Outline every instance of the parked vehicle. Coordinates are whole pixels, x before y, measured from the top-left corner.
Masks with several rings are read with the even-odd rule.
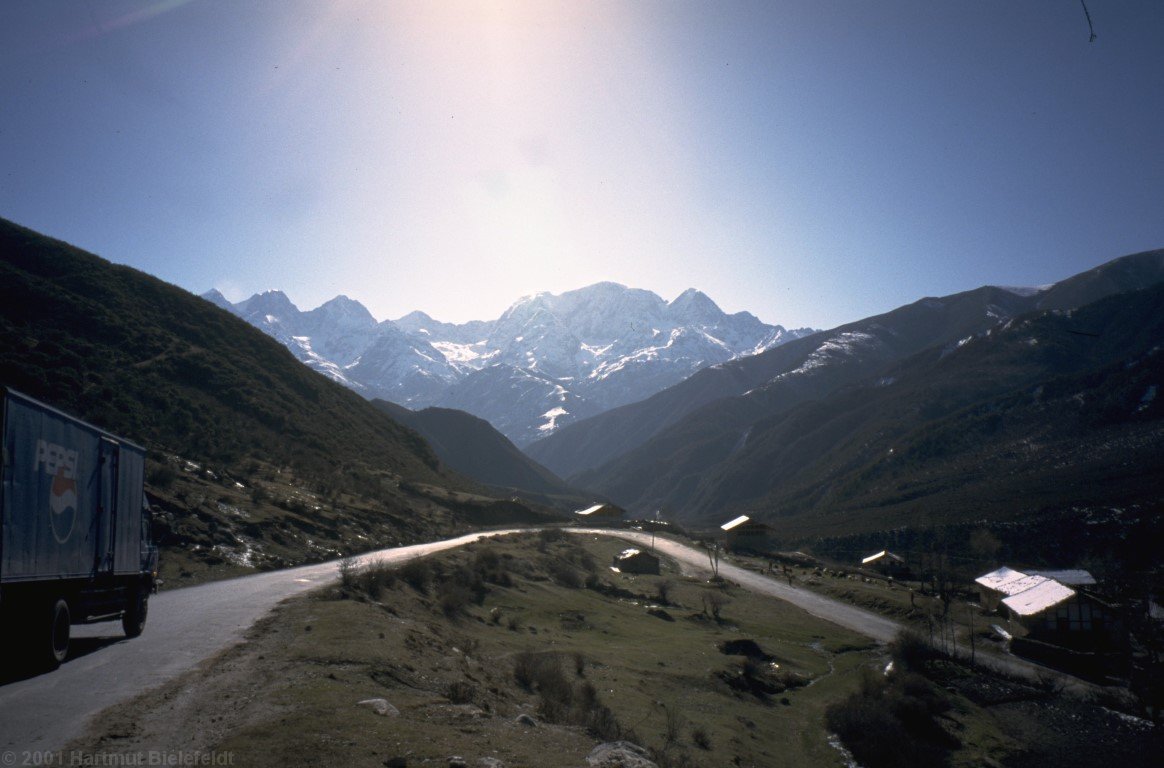
[[[149,598],[157,579],[157,550],[150,538],[151,516],[143,489],[145,449],[15,391],[0,386],[0,430],[3,454],[0,466],[0,635],[6,648],[18,647],[36,661],[55,668],[67,657],[71,625],[120,619],[126,635],[134,638],[144,630]]]

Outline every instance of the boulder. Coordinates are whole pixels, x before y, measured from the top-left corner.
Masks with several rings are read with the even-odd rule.
[[[617,741],[597,745],[586,758],[587,764],[593,768],[658,768],[657,764],[649,759],[649,754],[644,748],[626,741]]]
[[[390,716],[394,717],[400,714],[398,709],[382,698],[373,698],[360,701],[356,705],[369,708],[376,714],[382,716]]]

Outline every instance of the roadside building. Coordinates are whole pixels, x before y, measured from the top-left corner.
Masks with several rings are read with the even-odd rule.
[[[905,559],[901,556],[887,550],[881,550],[862,559],[861,566],[892,577],[903,577],[909,572]]]
[[[1032,588],[1002,601],[1013,619],[1027,630],[1027,638],[1082,652],[1097,652],[1118,650],[1124,646],[1123,623],[1116,607],[1095,595],[1073,589],[1054,580],[1049,579]]]
[[[1044,570],[1030,571],[1031,575],[1043,576],[1073,588],[1084,588],[1094,586],[1098,583],[1091,573],[1082,569],[1065,569],[1063,570]]]
[[[720,526],[725,533],[725,547],[731,551],[749,551],[759,553],[769,552],[774,547],[774,529],[768,524],[753,520],[748,516],[742,515]]]
[[[1012,569],[1005,565],[993,571],[975,579],[979,592],[979,601],[984,612],[991,613],[997,611],[1003,599],[1022,591],[1026,586],[1020,588],[1016,586],[1020,581],[1028,578],[1028,574]]]
[[[581,521],[591,524],[607,524],[621,522],[624,515],[624,510],[612,504],[606,503],[597,503],[585,509],[575,511],[574,515]]]
[[[623,551],[613,558],[613,567],[624,573],[647,574],[660,574],[660,561],[658,557],[648,552],[635,548],[631,548]]]

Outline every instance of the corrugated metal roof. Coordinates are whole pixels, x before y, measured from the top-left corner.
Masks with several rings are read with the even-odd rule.
[[[1088,571],[1081,569],[1067,569],[1065,570],[1047,570],[1031,571],[1032,575],[1040,575],[1054,580],[1066,585],[1075,586],[1087,586],[1097,584],[1096,580]]]
[[[1008,585],[1021,579],[1027,578],[1027,574],[1021,572],[1002,565],[999,569],[983,575],[975,579],[976,583],[986,588],[1006,594],[1014,594],[1014,591],[1008,590]]]
[[[883,550],[867,557],[862,560],[862,564],[867,564],[886,557],[899,562],[904,562],[903,558],[886,550]]]
[[[723,531],[728,531],[750,520],[750,517],[746,515],[742,515],[738,517],[720,526]]]
[[[1038,576],[1031,576],[1030,579],[1042,579],[1042,581],[1023,591],[1006,598],[1002,601],[1005,606],[1016,614],[1023,617],[1034,615],[1053,607],[1072,597],[1076,594],[1074,590],[1056,581]]]

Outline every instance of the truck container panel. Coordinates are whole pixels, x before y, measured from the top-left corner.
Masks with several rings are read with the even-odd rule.
[[[141,559],[142,482],[145,450],[8,389],[4,392],[2,481],[0,485],[0,581],[8,583],[48,579],[91,578],[102,574],[139,572]]]

